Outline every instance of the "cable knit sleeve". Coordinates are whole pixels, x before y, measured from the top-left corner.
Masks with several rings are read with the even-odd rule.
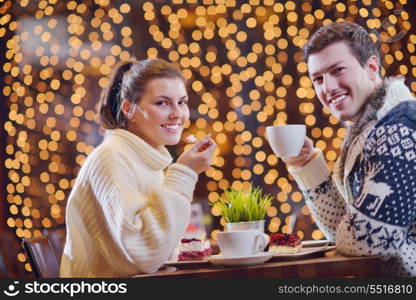
[[[89,177],[88,181],[97,203],[96,211],[91,215],[91,211],[85,211],[82,218],[99,251],[101,256],[112,271],[123,277],[145,272],[153,272],[160,268],[169,257],[184,233],[190,219],[190,204],[197,179],[197,174],[186,166],[175,164],[170,166],[161,182],[152,181],[148,178],[146,169],[137,172],[137,168],[133,168],[126,159],[119,159],[118,154],[113,152],[97,154],[95,160],[89,162]]]
[[[288,169],[298,184],[304,195],[306,204],[307,204],[316,223],[319,228],[328,240],[335,241],[336,230],[341,218],[346,212],[346,203],[340,194],[334,182],[331,177],[331,174],[323,157],[321,150],[315,149],[314,148],[315,156],[308,164],[300,168],[289,167]]]

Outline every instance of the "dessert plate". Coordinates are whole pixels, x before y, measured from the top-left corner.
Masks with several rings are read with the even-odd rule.
[[[258,264],[263,263],[270,259],[274,255],[270,254],[272,253],[264,252],[257,253],[259,254],[248,256],[226,257],[225,258],[222,254],[216,255],[211,255],[213,256],[207,258],[208,261],[215,265],[241,266]]]
[[[336,249],[338,247],[336,246],[324,246],[320,247],[312,247],[302,248],[300,252],[299,253],[285,254],[272,254],[273,256],[273,258],[296,258],[306,256],[313,254],[324,252]]]
[[[302,247],[318,247],[327,246],[330,242],[331,241],[325,239],[323,240],[303,240],[302,243]]]
[[[200,265],[205,265],[209,264],[209,261],[207,260],[196,260],[194,261],[168,261],[163,265],[167,266],[171,266],[180,268],[181,267],[191,266]]]

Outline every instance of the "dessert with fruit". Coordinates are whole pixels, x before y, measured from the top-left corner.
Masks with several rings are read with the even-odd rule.
[[[297,234],[275,233],[270,235],[269,250],[267,250],[271,253],[276,254],[290,254],[299,253],[301,250],[302,245],[299,237]]]
[[[212,249],[208,240],[203,240],[195,238],[183,238],[175,251],[174,260],[179,261],[195,261],[204,260],[212,254]]]

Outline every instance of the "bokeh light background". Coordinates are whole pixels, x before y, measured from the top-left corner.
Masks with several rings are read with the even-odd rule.
[[[7,210],[6,217],[7,226],[13,229],[19,238],[42,234],[42,229],[53,228],[64,224],[65,204],[76,176],[86,157],[103,139],[103,130],[94,122],[100,90],[107,85],[110,72],[118,61],[133,58],[160,57],[172,62],[181,68],[189,83],[191,118],[183,137],[193,133],[199,138],[210,132],[219,146],[213,167],[200,177],[194,196],[210,213],[212,235],[224,225],[217,210],[206,203],[217,199],[227,187],[246,188],[252,183],[274,196],[273,206],[268,211],[267,232],[297,232],[304,239],[319,239],[323,236],[316,228],[296,184],[288,174],[284,165],[272,152],[265,137],[265,129],[268,125],[302,123],[307,124],[307,133],[322,150],[331,168],[338,155],[346,129],[320,105],[316,98],[302,58],[302,47],[316,29],[329,22],[346,20],[357,22],[370,30],[375,41],[381,42],[385,75],[403,74],[412,91],[416,92],[415,15],[415,3],[410,0],[390,1],[378,0],[334,1],[330,0],[290,1],[254,0],[248,1],[226,0],[120,1],[98,0],[70,1],[46,0],[36,1],[22,0],[10,1],[0,0],[0,35],[2,46],[1,109],[6,133],[2,173],[6,181],[2,207]],[[17,257],[30,272],[30,267],[22,251]],[[184,142],[173,149],[177,154],[183,152]]]

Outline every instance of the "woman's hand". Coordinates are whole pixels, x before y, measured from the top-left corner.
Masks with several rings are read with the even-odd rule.
[[[192,169],[199,174],[200,173],[206,170],[211,166],[214,152],[216,148],[216,144],[212,138],[210,134],[201,139],[195,142],[195,144],[191,146],[188,150],[181,154],[177,161],[179,163],[187,166]]]
[[[304,144],[298,156],[281,158],[283,162],[285,162],[288,166],[295,167],[301,167],[305,165],[312,159],[313,155],[313,143],[311,139],[307,137],[306,136]]]

